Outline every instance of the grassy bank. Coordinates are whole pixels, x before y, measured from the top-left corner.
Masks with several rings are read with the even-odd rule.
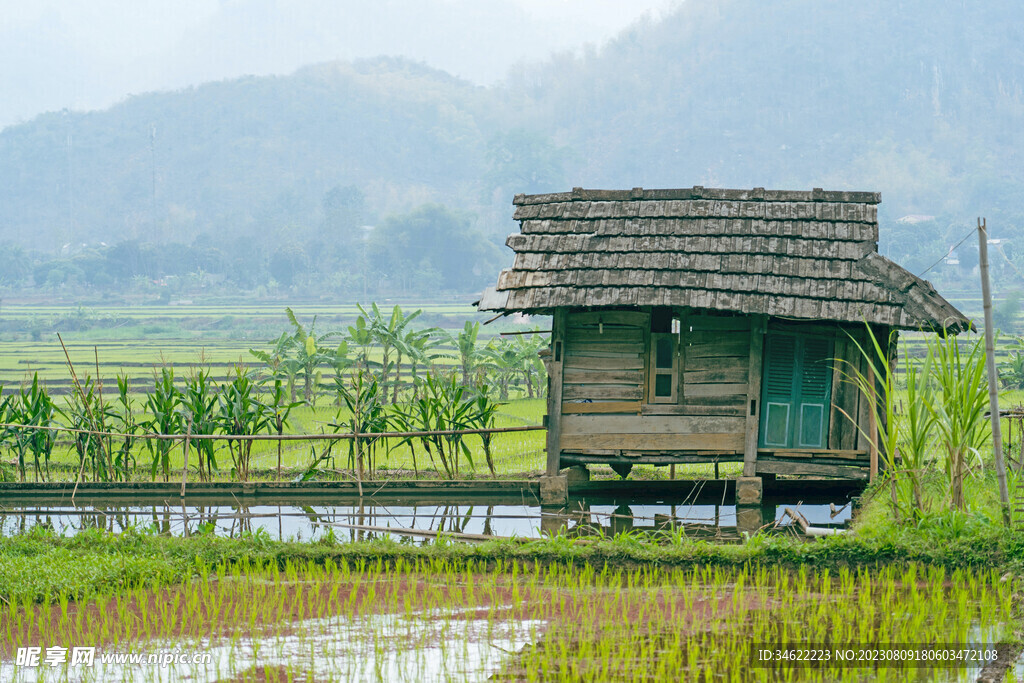
[[[634,568],[639,566],[686,567],[701,565],[738,566],[756,564],[824,568],[872,568],[920,563],[955,569],[988,569],[1024,578],[1024,531],[1008,532],[994,525],[975,523],[964,528],[938,527],[927,529],[894,528],[868,535],[839,535],[810,542],[785,535],[760,535],[740,545],[718,545],[670,533],[656,535],[626,534],[604,539],[572,539],[561,537],[524,541],[501,540],[477,544],[446,542],[416,545],[386,540],[339,544],[329,536],[316,542],[278,542],[258,533],[233,539],[212,536],[170,537],[135,531],[118,535],[89,531],[68,538],[41,531],[0,540],[0,576],[4,577],[0,595],[11,601],[38,601],[61,594],[78,596],[117,591],[131,585],[165,585],[194,574],[196,566],[243,563],[334,562],[359,560],[393,562],[400,560],[443,559],[455,563],[513,561]]]

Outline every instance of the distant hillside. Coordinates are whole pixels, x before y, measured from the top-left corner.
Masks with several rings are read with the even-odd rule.
[[[325,199],[333,189],[354,186],[365,196],[364,221],[372,225],[430,202],[469,212],[494,241],[510,228],[511,196],[518,191],[564,190],[572,187],[705,186],[858,189],[882,191],[882,217],[888,223],[905,214],[937,216],[922,233],[906,227],[887,253],[924,262],[958,235],[967,218],[986,213],[995,233],[1016,237],[1024,208],[1024,4],[1008,1],[971,3],[961,0],[863,0],[857,4],[811,0],[691,0],[662,21],[638,24],[605,47],[580,58],[557,57],[515,70],[501,87],[483,89],[409,61],[388,59],[307,67],[288,77],[228,80],[178,92],[137,96],[105,112],[46,115],[0,132],[0,239],[54,251],[57,244],[130,239],[223,242],[229,237],[262,240],[310,233],[325,224]]]
[[[105,112],[46,115],[0,134],[0,208],[0,237],[36,246],[127,239],[191,241],[197,234],[233,235],[297,225],[314,226],[325,195],[336,186],[359,185],[373,207],[402,210],[432,199],[458,205],[476,193],[485,168],[480,152],[493,125],[483,92],[440,72],[404,61],[382,60],[354,65],[334,64],[306,68],[286,78],[264,77],[214,83],[178,92],[137,96]]]

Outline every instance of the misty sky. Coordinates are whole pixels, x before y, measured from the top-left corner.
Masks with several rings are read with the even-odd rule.
[[[420,60],[478,84],[498,82],[514,64],[541,60],[554,51],[578,50],[586,44],[599,45],[647,13],[656,17],[682,0],[380,0],[357,2],[350,0],[77,0],[0,0],[0,128],[26,120],[46,110],[104,108],[131,94],[169,89],[249,74],[287,73],[309,63],[384,55],[400,55]]]

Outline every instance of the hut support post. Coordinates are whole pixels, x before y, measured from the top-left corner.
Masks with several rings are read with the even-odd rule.
[[[562,372],[565,350],[564,346],[566,331],[567,311],[564,307],[556,310],[553,319],[551,343],[551,354],[548,366],[548,371],[550,387],[547,403],[547,434],[546,447],[547,453],[546,476],[557,476],[560,470],[560,457],[561,453],[560,438],[560,426],[563,380]]]
[[[764,339],[766,327],[766,317],[762,315],[752,316],[749,359],[748,385],[746,407],[746,419],[744,449],[744,477],[751,477],[756,476],[757,449],[759,436],[759,422],[762,366]]]

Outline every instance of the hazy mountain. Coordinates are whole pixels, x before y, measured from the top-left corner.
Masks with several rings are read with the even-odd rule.
[[[478,84],[491,84],[502,78],[509,67],[519,61],[540,59],[552,52],[578,49],[586,43],[601,44],[646,11],[654,11],[677,0],[558,0],[486,0],[249,0],[91,0],[77,4],[60,0],[4,0],[0,22],[0,129],[47,110],[106,108],[131,93],[175,89],[205,82],[249,75],[283,75],[313,63],[397,55],[427,63]]]
[[[474,212],[485,231],[496,237],[509,228],[513,192],[595,187],[712,186],[861,189],[883,192],[883,217],[889,221],[905,214],[940,216],[942,234],[905,232],[912,245],[889,245],[901,259],[956,232],[959,218],[985,213],[997,231],[1008,231],[1024,213],[1024,162],[1024,5],[1011,1],[971,3],[961,0],[865,0],[856,4],[810,0],[688,2],[664,19],[637,24],[604,47],[516,68],[501,85],[484,88],[407,60],[377,60],[306,67],[289,76],[233,79],[175,92],[137,96],[104,112],[46,115],[0,132],[0,238],[38,246],[137,237],[188,241],[198,234],[264,236],[284,228],[301,235],[323,223],[323,199],[334,187],[357,186],[366,197],[365,221],[372,223],[431,201]],[[456,42],[458,30],[437,39]]]

